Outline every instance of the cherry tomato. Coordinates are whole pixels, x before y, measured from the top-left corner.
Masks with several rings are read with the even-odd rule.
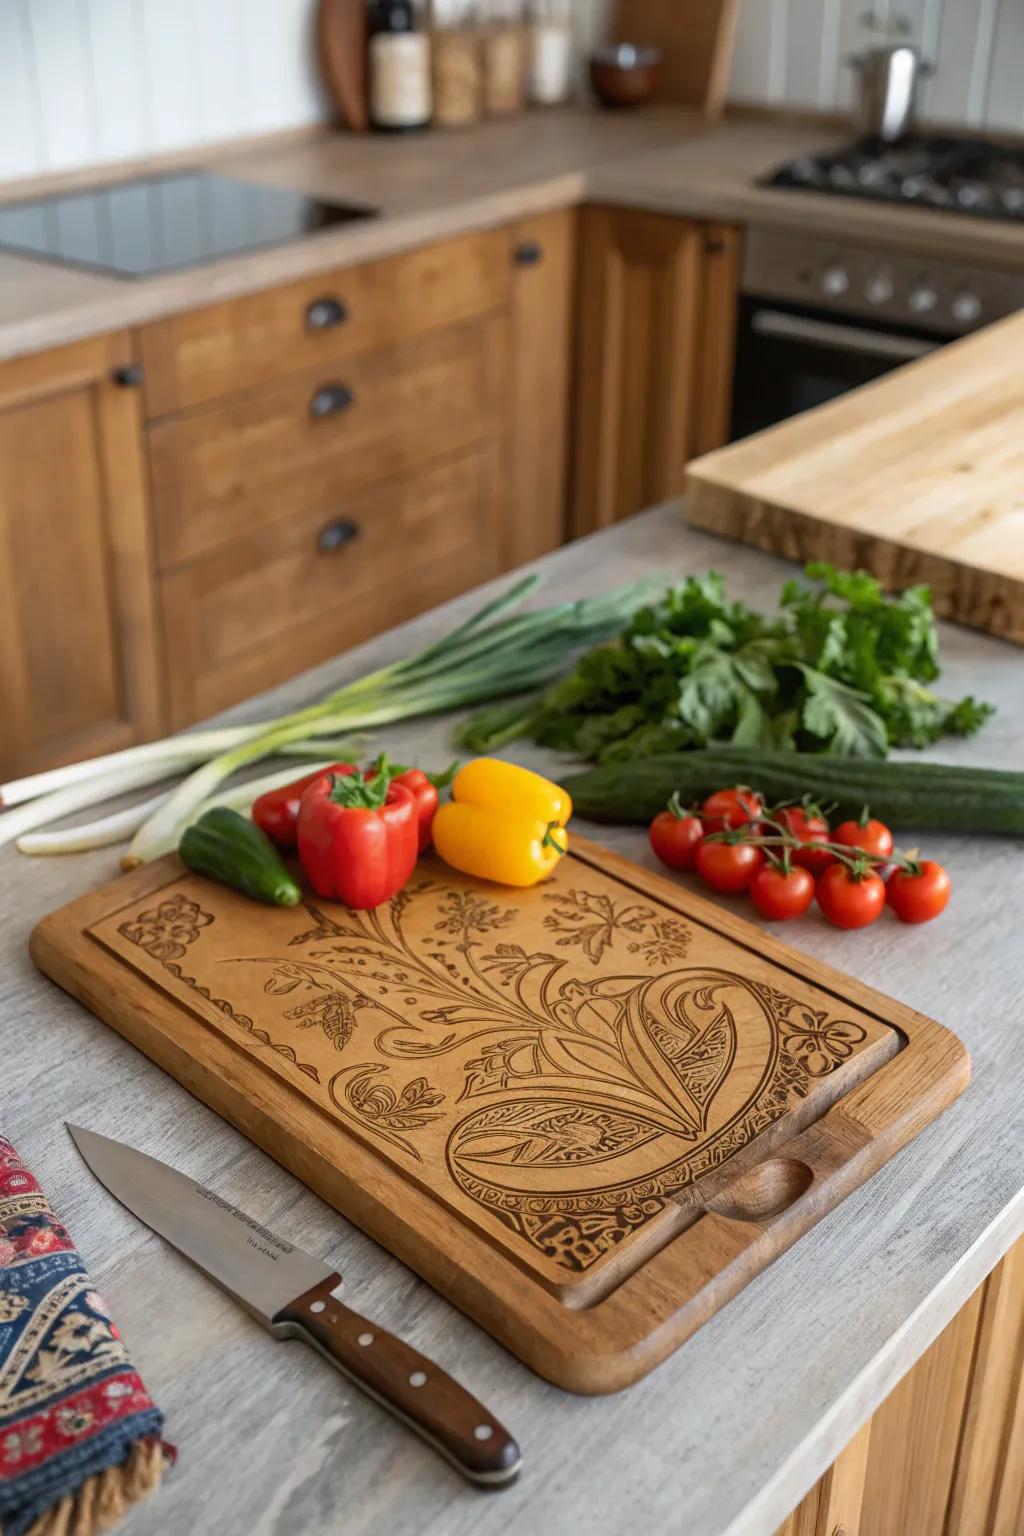
[[[892,853],[894,844],[892,832],[884,823],[875,819],[861,820],[849,820],[842,823],[834,830],[831,840],[853,849],[858,849],[874,858],[882,860],[887,859]]]
[[[951,892],[951,881],[945,868],[935,861],[925,860],[915,869],[896,869],[888,883],[888,901],[897,917],[906,923],[924,923],[936,917],[947,907]]]
[[[662,863],[672,870],[692,870],[695,866],[697,849],[704,835],[704,828],[700,818],[695,815],[678,815],[670,808],[658,814],[652,822],[649,831],[649,838],[652,849]]]
[[[807,868],[793,866],[787,873],[777,866],[766,865],[756,872],[749,887],[751,899],[761,915],[771,920],[786,920],[800,916],[809,909],[815,893],[815,878]]]
[[[788,806],[777,812],[775,818],[804,845],[792,852],[791,857],[793,864],[809,869],[816,876],[835,861],[835,856],[826,848],[819,846],[830,840],[829,824],[823,816],[815,812],[809,813],[804,806]]]
[[[884,908],[886,897],[886,886],[879,876],[871,870],[858,875],[845,864],[837,862],[824,871],[818,878],[816,890],[819,907],[826,918],[837,927],[852,929],[865,927],[876,921]]]
[[[741,787],[718,790],[705,800],[701,809],[701,816],[706,834],[735,828],[748,823],[755,823],[764,808],[761,797],[754,791]]]
[[[748,889],[753,878],[765,861],[763,850],[754,844],[740,841],[734,843],[705,840],[698,847],[696,857],[696,870],[714,891],[726,893],[739,893]]]

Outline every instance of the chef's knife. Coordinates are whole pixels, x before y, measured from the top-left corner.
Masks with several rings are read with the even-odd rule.
[[[334,1294],[342,1276],[321,1260],[287,1243],[209,1190],[155,1158],[100,1134],[70,1124],[66,1125],[83,1158],[100,1182],[125,1206],[230,1293],[278,1338],[302,1338],[414,1430],[474,1483],[495,1487],[511,1482],[521,1469],[519,1446],[491,1414],[459,1384],[413,1348],[342,1304]]]

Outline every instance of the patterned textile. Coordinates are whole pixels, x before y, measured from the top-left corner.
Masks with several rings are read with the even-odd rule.
[[[37,1183],[9,1142],[0,1136],[0,1530],[4,1536],[40,1536],[49,1531],[90,1532],[108,1529],[135,1500],[157,1485],[174,1452],[161,1441],[162,1416],[148,1396],[65,1228],[60,1224]]]

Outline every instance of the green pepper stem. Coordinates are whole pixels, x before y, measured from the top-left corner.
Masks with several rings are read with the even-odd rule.
[[[555,849],[560,855],[564,855],[566,851],[567,846],[560,843],[553,835],[556,828],[560,829],[560,824],[556,821],[552,821],[547,825],[544,836],[542,840],[542,847]]]

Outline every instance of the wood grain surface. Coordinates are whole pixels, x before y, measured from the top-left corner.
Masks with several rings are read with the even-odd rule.
[[[577,243],[577,211],[563,210],[520,221],[511,229],[510,372],[506,401],[509,418],[507,461],[509,496],[502,534],[504,564],[511,567],[544,555],[564,542],[568,532],[570,444],[574,389],[573,384]]]
[[[686,478],[686,517],[693,525],[801,560],[828,560],[840,566],[868,568],[890,588],[928,582],[939,613],[1024,644],[1024,389],[1019,360],[1024,344],[1024,318],[1013,317],[824,406],[690,463]]]
[[[125,1536],[295,1536],[335,1536],[343,1509],[347,1536],[607,1536],[635,1529],[666,1536],[765,1536],[774,1531],[1024,1230],[1024,1143],[1019,1132],[1024,1073],[1019,1024],[1024,973],[1008,912],[1024,899],[1020,848],[1009,841],[938,835],[928,849],[954,871],[954,900],[938,923],[914,930],[885,919],[866,932],[840,934],[812,914],[788,931],[803,955],[833,965],[955,1029],[971,1051],[974,1080],[967,1093],[714,1316],[674,1356],[623,1395],[582,1399],[547,1385],[429,1286],[36,969],[26,952],[30,927],[49,910],[113,877],[113,851],[27,864],[11,848],[0,850],[0,1121],[40,1178],[79,1245],[180,1450],[173,1479],[122,1526]],[[114,1202],[86,1173],[61,1125],[65,1118],[133,1143],[183,1169],[344,1273],[346,1302],[405,1338],[465,1383],[523,1443],[526,1471],[517,1486],[484,1499],[308,1351],[278,1346],[215,1287]],[[543,603],[603,590],[644,575],[722,569],[736,598],[762,603],[793,567],[687,528],[675,504],[547,557]],[[931,754],[961,763],[1024,765],[1021,652],[984,635],[942,625],[943,686],[951,696],[974,690],[1000,706],[982,735]],[[233,712],[233,719],[257,718],[301,705],[438,637],[480,603],[476,592],[402,627]],[[377,745],[433,767],[451,760],[450,720],[415,721],[382,733]],[[656,863],[640,830],[601,828],[601,841],[653,870]],[[530,749],[517,754],[545,772],[558,771],[558,757]],[[718,910],[738,914],[745,904],[723,898]]]
[[[704,231],[695,222],[603,207],[587,207],[581,216],[575,472],[573,522],[575,534],[593,532],[680,491],[697,404],[703,282]]]
[[[366,73],[367,11],[363,0],[319,0],[316,18],[318,60],[324,80],[345,125],[354,131],[363,132],[369,128]]]
[[[712,119],[720,116],[724,107],[739,11],[739,0],[617,0],[614,22],[614,36],[620,41],[657,46],[662,54],[658,91],[659,98],[700,110]]]
[[[229,399],[155,422],[148,432],[157,554],[161,568],[175,567],[313,506],[342,513],[347,499],[359,490],[503,433],[507,382],[501,317],[453,325],[425,336],[342,360],[328,360]],[[317,415],[312,402],[331,391],[343,404],[327,414]],[[503,249],[499,246],[494,257],[504,267]]]
[[[502,484],[498,443],[485,442],[465,452],[343,496],[323,495],[309,506],[243,534],[160,577],[158,591],[166,654],[169,721],[175,729],[314,664],[328,651],[340,649],[378,631],[381,622],[399,622],[500,571]],[[348,541],[334,546],[329,532],[340,522],[348,529]]]
[[[397,899],[369,914],[311,901],[299,909],[267,909],[183,869],[173,856],[61,909],[35,928],[30,949],[37,964],[439,1288],[543,1376],[581,1393],[615,1390],[646,1374],[764,1266],[954,1099],[970,1078],[966,1051],[941,1027],[804,958],[665,879],[580,839],[543,885],[519,892],[463,877],[429,856]]]
[[[118,749],[160,732],[164,724],[158,681],[159,658],[150,572],[152,559],[138,390],[118,386],[113,374],[133,362],[133,338],[128,332],[77,343],[37,357],[0,364],[0,705],[0,773],[27,772]]]
[[[304,367],[334,369],[360,353],[422,335],[502,308],[508,293],[507,237],[499,230],[447,242],[439,241],[414,251],[336,272],[320,273],[301,282],[268,289],[255,295],[194,309],[186,315],[146,327],[141,336],[146,412],[154,418],[294,374]],[[310,324],[310,308],[325,301],[338,305],[338,323],[321,328]]]

